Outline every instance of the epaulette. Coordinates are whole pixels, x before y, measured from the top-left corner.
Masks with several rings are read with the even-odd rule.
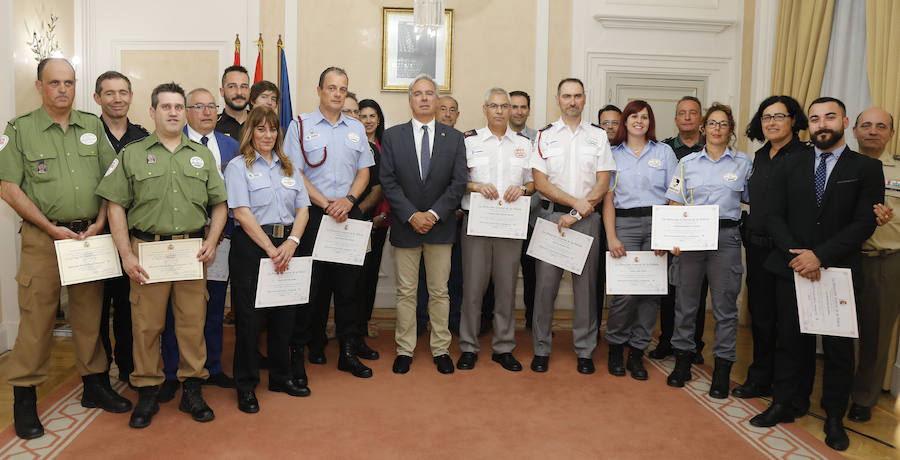
[[[593,126],[597,128],[603,129],[602,126],[597,123],[591,123],[591,126]]]
[[[144,140],[148,138],[146,137],[140,139],[134,140],[124,145],[120,151],[133,144],[135,144]]]
[[[541,132],[548,129],[554,125],[551,123],[538,130],[539,131]]]
[[[464,135],[465,137],[469,137],[474,136],[477,134],[477,130],[473,129],[470,130],[466,131],[465,130]]]
[[[99,120],[99,117],[95,114],[90,112],[80,111],[82,110],[72,109],[82,115],[87,116],[89,116],[95,118]]]
[[[521,132],[517,132],[516,134],[530,141],[530,138]]]

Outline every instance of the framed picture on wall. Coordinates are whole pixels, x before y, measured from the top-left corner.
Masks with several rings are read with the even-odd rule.
[[[432,77],[437,83],[441,92],[451,92],[453,9],[446,9],[444,25],[436,28],[416,26],[413,21],[413,8],[390,8],[384,7],[383,12],[382,51],[382,90],[391,91],[405,91],[416,76],[423,73]]]

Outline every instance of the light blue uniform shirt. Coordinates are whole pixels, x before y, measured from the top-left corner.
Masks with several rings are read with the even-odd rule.
[[[727,148],[718,161],[712,161],[705,148],[681,159],[673,175],[666,194],[667,199],[687,205],[719,205],[719,219],[739,220],[741,212],[740,203],[749,201],[749,189],[747,185],[752,168],[752,162],[746,154]]]
[[[257,153],[251,169],[248,169],[242,156],[238,155],[228,162],[225,171],[225,180],[229,209],[248,207],[260,225],[272,225],[276,224],[293,225],[297,208],[309,206],[310,202],[302,176],[296,172],[290,177],[284,175],[281,162],[276,155],[270,165]]]
[[[337,123],[333,125],[326,119],[320,111],[300,115],[303,122],[303,152],[301,152],[298,120],[294,119],[289,126],[284,141],[285,152],[317,190],[329,199],[345,197],[349,192],[358,170],[374,165],[374,159],[369,146],[363,125],[357,120],[341,114]]]
[[[826,186],[832,172],[842,153],[846,148],[846,143],[840,147],[832,151],[832,155],[825,160],[826,170]],[[818,167],[822,154],[824,151],[817,147],[814,147],[815,159],[813,169],[813,177],[815,177],[815,172]]]
[[[666,192],[669,179],[674,175],[678,161],[672,149],[666,143],[650,141],[642,151],[639,158],[624,142],[612,148],[612,153],[617,169],[612,173],[610,187],[614,192],[614,204],[616,209],[628,209],[667,204]]]

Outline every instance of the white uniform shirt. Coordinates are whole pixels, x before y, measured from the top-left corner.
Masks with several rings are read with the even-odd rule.
[[[481,129],[466,132],[465,143],[469,182],[493,184],[501,197],[509,186],[521,186],[533,181],[530,163],[531,152],[532,148],[531,141],[526,137],[516,133],[507,127],[506,133],[500,138],[492,134],[488,126]],[[462,198],[461,207],[468,210],[470,206],[470,193],[465,193]]]
[[[585,198],[597,181],[596,173],[602,171],[614,171],[616,167],[605,130],[594,126],[583,120],[574,132],[560,119],[539,132],[532,155],[531,167],[547,175],[550,182],[566,193],[578,199]]]

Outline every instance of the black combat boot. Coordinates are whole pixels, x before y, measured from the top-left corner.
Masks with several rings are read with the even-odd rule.
[[[23,387],[19,386],[14,386],[14,422],[16,435],[23,439],[32,439],[40,437],[44,435],[44,429],[39,419],[36,408],[36,390],[34,386]]]
[[[730,378],[730,373],[733,362],[723,358],[715,357],[715,365],[709,392],[710,397],[717,399],[725,399],[729,396]]]
[[[637,349],[629,346],[629,352],[626,366],[634,379],[639,380],[648,380],[648,373],[643,364],[643,350]]]
[[[609,344],[608,363],[608,373],[615,376],[625,376],[626,372],[623,360],[623,344]]]
[[[147,387],[139,387],[137,390],[139,396],[139,400],[130,418],[129,425],[133,428],[144,428],[150,425],[152,418],[159,410],[159,405],[157,400],[158,386],[149,386]]]
[[[115,413],[121,413],[126,412],[132,409],[132,403],[128,400],[122,397],[112,389],[109,381],[109,377],[107,373],[99,373],[83,376],[82,377],[84,389],[81,404],[84,408],[100,408],[108,412]]]
[[[368,378],[373,376],[372,370],[361,362],[356,355],[356,345],[354,340],[350,337],[340,338],[340,352],[338,364],[338,369],[342,371],[349,372],[353,375],[360,378]]]
[[[189,413],[195,421],[202,422],[208,422],[213,420],[215,416],[212,410],[202,398],[201,385],[201,379],[195,378],[188,378],[183,382],[182,397],[179,408],[182,412]]]
[[[691,367],[694,357],[694,353],[691,351],[687,351],[675,349],[674,348],[673,353],[676,359],[675,367],[673,371],[667,378],[667,385],[674,387],[683,387],[685,383],[691,379]]]

